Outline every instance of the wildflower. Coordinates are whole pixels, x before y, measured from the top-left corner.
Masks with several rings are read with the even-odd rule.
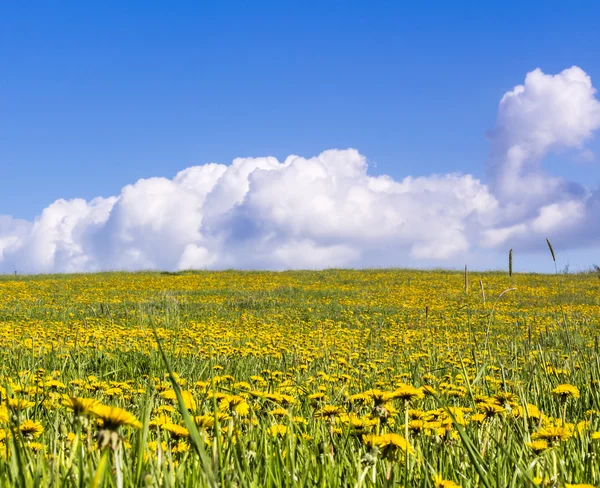
[[[503,407],[508,410],[511,410],[518,406],[518,397],[514,393],[501,391],[492,396],[492,401],[498,405]]]
[[[338,416],[344,412],[344,410],[342,407],[330,405],[325,405],[315,413],[315,418],[325,418],[330,419]]]
[[[478,413],[480,414],[474,414],[470,417],[470,421],[472,422],[479,423],[485,422],[484,421],[489,418],[486,414],[482,413]]]
[[[167,415],[165,414],[161,414],[156,417],[152,418],[149,422],[149,427],[158,427],[162,426],[171,422],[171,418]]]
[[[499,415],[505,412],[505,408],[501,406],[494,403],[477,403],[477,409],[484,415],[489,418]]]
[[[172,449],[172,453],[176,454],[179,453],[179,454],[188,452],[190,449],[190,447],[189,443],[183,440],[179,440],[179,441]]]
[[[8,406],[13,409],[16,410],[24,410],[29,408],[35,405],[35,403],[28,400],[17,398],[8,398]]]
[[[435,475],[433,479],[433,484],[434,488],[461,488],[460,485],[459,485],[454,482],[449,480],[445,480],[442,475]]]
[[[25,439],[34,439],[40,437],[44,431],[44,428],[40,422],[29,420],[25,420],[18,426],[19,430]]]
[[[538,407],[530,403],[525,406],[517,406],[513,411],[513,415],[518,418],[526,417],[525,415],[530,418],[536,419],[540,419],[542,415]]]
[[[226,410],[232,413],[240,416],[244,416],[248,415],[250,409],[249,405],[243,397],[236,395],[230,395],[222,399],[218,407],[222,410]]]
[[[189,437],[189,432],[186,428],[174,423],[166,423],[162,425],[162,429],[170,433],[172,437],[176,439]]]
[[[548,443],[546,440],[542,439],[538,439],[531,442],[527,442],[526,445],[528,447],[535,453],[538,454],[548,449],[549,447]]]
[[[196,411],[197,405],[195,400],[190,392],[186,390],[182,390],[181,394],[185,408],[191,411]],[[175,390],[167,390],[160,393],[160,396],[165,399],[169,400],[173,402],[177,402],[177,396]]]
[[[288,416],[288,414],[287,410],[280,407],[274,409],[269,412],[270,415],[278,417],[284,417]]]
[[[264,393],[262,397],[272,401],[281,405],[285,407],[290,405],[296,403],[296,399],[293,396],[284,394],[274,393]]]
[[[320,391],[309,395],[308,396],[307,398],[312,402],[325,401],[328,397],[325,393]]]
[[[533,439],[540,439],[550,441],[548,442],[566,441],[571,438],[573,434],[573,430],[567,427],[561,426],[547,426],[534,433],[532,436]]]
[[[562,401],[565,401],[570,398],[578,399],[580,398],[580,394],[579,390],[576,386],[568,384],[562,384],[553,389],[551,393]]]
[[[378,424],[378,420],[373,418],[367,417],[360,418],[354,414],[344,415],[340,417],[341,422],[342,422],[350,427],[352,433],[356,435],[362,434],[370,430]]]
[[[140,429],[142,425],[132,414],[121,408],[98,404],[91,408],[91,412],[103,422],[103,428],[106,429],[116,431],[121,426],[128,426]]]
[[[372,448],[377,447],[381,452],[383,457],[389,459],[395,459],[399,453],[406,454],[413,454],[414,450],[402,435],[392,433],[381,435],[363,435],[363,443]]]
[[[427,423],[422,420],[421,420],[415,419],[417,420],[410,420],[408,423],[408,428],[411,432],[418,433],[422,432],[425,428],[426,424]]]
[[[116,387],[112,387],[105,390],[104,389],[104,394],[109,397],[113,397],[114,396],[119,397],[123,395],[123,391],[122,388]]]
[[[214,416],[210,415],[200,415],[202,416],[198,416],[194,417],[195,424],[196,424],[198,428],[206,430],[206,429],[213,428],[214,426]]]
[[[44,383],[44,387],[53,390],[65,389],[66,387],[67,386],[63,383],[57,380],[49,380]]]
[[[171,414],[175,412],[177,410],[171,405],[160,405],[155,409],[156,413],[161,414]]]
[[[369,401],[369,396],[363,393],[357,393],[359,394],[354,394],[349,396],[347,399],[349,403],[363,404]]]
[[[287,428],[285,425],[279,424],[275,424],[273,425],[267,429],[267,432],[273,437],[284,437],[287,432]]]
[[[376,389],[365,391],[364,395],[369,398],[373,401],[376,407],[390,401],[395,398],[395,392],[387,391],[383,391]]]
[[[423,390],[414,387],[410,385],[403,385],[397,389],[393,392],[393,396],[406,402],[408,402],[423,398],[424,394]]]
[[[69,397],[62,402],[62,405],[70,409],[74,412],[75,416],[86,416],[92,413],[93,408],[97,407],[100,404],[98,400],[87,398]]]

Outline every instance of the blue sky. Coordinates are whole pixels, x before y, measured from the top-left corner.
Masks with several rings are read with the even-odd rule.
[[[332,148],[355,148],[369,160],[369,175],[390,175],[393,179],[460,172],[487,182],[486,163],[490,147],[485,133],[495,125],[500,98],[536,68],[553,75],[576,64],[597,84],[600,76],[599,2],[197,2],[170,4],[163,2],[64,2],[4,3],[0,8],[0,160],[4,185],[0,197],[0,214],[31,222],[54,200],[118,196],[124,186],[145,177],[171,177],[186,167],[212,162],[228,164],[236,157],[276,156],[280,161],[292,153],[308,158]],[[587,162],[569,147],[549,155],[543,164],[552,174],[593,187],[598,185],[600,171],[597,162]],[[586,144],[595,153],[600,147],[596,137]]]

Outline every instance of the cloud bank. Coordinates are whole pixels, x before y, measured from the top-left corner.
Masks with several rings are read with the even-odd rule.
[[[576,66],[551,76],[538,69],[527,74],[524,82],[505,94],[499,103],[496,127],[489,132],[490,146],[488,165],[489,182],[485,183],[467,174],[441,174],[395,180],[388,176],[369,176],[367,159],[354,149],[328,150],[310,159],[293,155],[280,162],[273,157],[235,159],[229,166],[211,163],[182,170],[172,179],[159,177],[140,180],[123,188],[118,196],[90,200],[56,200],[31,222],[0,215],[0,272],[66,272],[123,269],[170,269],[256,268],[271,269],[316,268],[365,265],[373,255],[381,265],[432,264],[442,266],[463,260],[473,251],[517,247],[526,250],[548,235],[562,248],[600,244],[600,192],[546,173],[541,165],[545,156],[554,151],[574,150],[589,158],[587,143],[600,127],[600,104],[589,76]]]

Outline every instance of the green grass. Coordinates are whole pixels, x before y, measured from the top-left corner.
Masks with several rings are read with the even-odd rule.
[[[599,355],[600,279],[592,273],[556,275],[469,272],[469,294],[465,293],[464,272],[396,270],[330,270],[315,272],[267,272],[105,273],[89,275],[0,276],[0,338],[3,355],[0,371],[3,382],[2,403],[8,397],[29,399],[34,405],[21,411],[9,408],[0,449],[0,486],[390,486],[433,487],[435,474],[464,487],[484,486],[497,488],[534,486],[534,478],[545,478],[558,487],[570,483],[600,484],[600,442],[590,438],[600,428]],[[373,414],[373,405],[352,406],[346,396],[375,388],[392,391],[402,382],[419,387],[430,383],[438,393],[412,403],[413,410],[445,412],[447,432],[409,433],[415,455],[385,456],[384,449],[371,449],[345,421],[320,419],[314,414],[325,404],[338,406],[363,418]],[[533,403],[549,419],[563,419],[575,429],[568,440],[555,443],[538,456],[526,444],[541,427],[539,418],[515,417],[510,410],[480,423],[469,420],[478,410],[479,397],[505,391],[513,393],[521,406]],[[116,449],[95,447],[99,428],[92,419],[80,426],[60,402],[65,394],[99,399],[102,403],[123,407],[142,421],[142,429],[121,428],[123,446]],[[277,400],[249,395],[250,413],[219,420],[215,413],[224,410],[221,398],[212,397],[193,384],[205,380],[209,390],[224,395],[244,394],[243,381],[265,394],[288,390],[296,403],[287,407],[290,417],[277,418],[267,413],[278,406]],[[178,452],[179,441],[162,428],[150,427],[160,405],[173,405],[172,422],[188,428],[187,450]],[[394,399],[389,421],[374,428],[371,434],[392,432],[405,436],[405,403]],[[577,386],[582,396],[564,403],[550,392],[563,382]],[[43,424],[44,433],[36,440],[20,433],[18,427],[26,418]],[[208,430],[197,429],[192,418],[205,413],[218,421]],[[186,411],[180,390],[191,391],[196,403],[195,411]],[[44,385],[53,373],[67,387],[56,391]],[[329,399],[317,403],[308,399],[320,386]],[[111,397],[110,387],[128,381],[130,389]],[[66,436],[79,430],[85,434],[74,448]],[[286,425],[285,435],[272,435],[269,430],[275,424]],[[471,408],[461,421],[449,407]],[[175,390],[175,402],[160,396],[165,389]],[[263,386],[250,379],[255,375],[266,378]],[[91,389],[69,383],[81,378]],[[478,285],[480,278],[485,285],[485,303]],[[217,379],[231,374],[235,381]]]

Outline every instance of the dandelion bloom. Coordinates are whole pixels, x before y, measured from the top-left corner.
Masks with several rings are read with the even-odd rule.
[[[149,427],[159,427],[172,422],[171,417],[165,414],[159,414],[159,415],[153,418],[149,421]]]
[[[189,436],[189,432],[186,428],[174,423],[166,423],[162,425],[162,429],[170,433],[172,437],[176,438],[176,439],[188,437]]]
[[[120,408],[99,404],[92,408],[91,412],[101,420],[103,421],[104,428],[110,430],[116,430],[121,426],[128,426],[140,429],[142,425],[132,414],[125,410]]]
[[[45,451],[45,446],[42,444],[38,442],[28,442],[27,445],[27,447],[31,449],[33,452],[37,453]]]
[[[400,451],[410,454],[415,453],[412,447],[404,437],[398,434],[392,433],[381,435],[363,435],[363,443],[370,447],[378,447],[385,453]]]
[[[288,412],[287,410],[280,407],[274,409],[269,412],[270,415],[275,416],[284,417],[288,416]]]
[[[29,408],[35,405],[35,403],[31,401],[23,399],[17,398],[9,398],[7,403],[9,407],[15,410],[24,410]]]
[[[548,449],[549,447],[548,443],[546,440],[542,439],[538,439],[531,442],[527,442],[526,445],[528,447],[535,453],[538,454]]]
[[[330,418],[338,416],[344,412],[343,408],[339,406],[325,405],[315,413],[315,418]]]
[[[92,411],[94,407],[95,407],[101,404],[98,400],[89,398],[85,398],[69,397],[62,402],[62,405],[72,410],[76,416],[82,416],[89,415]]]
[[[518,397],[514,393],[501,391],[497,393],[492,396],[492,401],[498,405],[508,408],[506,407],[514,408],[518,406]]]
[[[44,427],[42,426],[40,422],[29,420],[24,420],[19,426],[19,430],[23,436],[27,439],[31,439],[40,437],[44,431]]]
[[[553,389],[551,393],[555,396],[564,401],[570,398],[580,399],[580,394],[579,390],[576,386],[568,384],[562,384]]]
[[[372,400],[376,406],[383,404],[395,398],[395,392],[389,391],[385,391],[374,389],[365,392],[364,395]]]
[[[227,396],[220,401],[219,408],[222,410],[226,410],[232,413],[234,413],[240,416],[244,416],[248,415],[250,409],[249,405],[244,398],[238,395],[230,395],[232,396]]]
[[[185,390],[181,390],[181,394],[185,408],[191,411],[195,411],[197,407],[196,401],[190,391]],[[160,396],[165,399],[175,402],[177,402],[177,396],[175,391],[171,389],[161,392]]]
[[[495,403],[477,403],[477,409],[484,415],[489,418],[499,415],[505,412],[505,408]]]
[[[425,394],[422,389],[416,388],[410,385],[403,385],[396,389],[393,393],[394,398],[398,398],[403,400],[407,402],[423,398]]]
[[[284,437],[287,432],[287,428],[285,425],[279,424],[275,424],[273,425],[267,429],[267,432],[273,437]]]
[[[436,475],[433,479],[433,484],[434,488],[461,488],[460,485],[459,485],[454,482],[450,480],[446,480],[440,475]]]
[[[547,426],[536,432],[532,436],[533,439],[539,439],[546,440],[551,442],[562,441],[566,441],[572,437],[573,433],[572,429],[567,427],[559,426]]]
[[[518,418],[525,417],[525,416],[536,419],[540,419],[542,415],[538,407],[530,403],[525,406],[517,406],[513,411],[513,415]]]

